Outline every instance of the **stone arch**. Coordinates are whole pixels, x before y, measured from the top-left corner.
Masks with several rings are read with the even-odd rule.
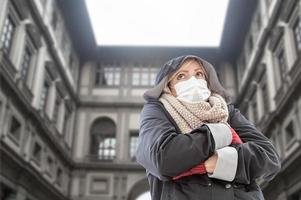
[[[149,191],[149,184],[147,178],[143,178],[145,179],[140,180],[133,185],[129,193],[127,200],[136,200],[136,198],[140,196],[142,194],[148,191]]]
[[[92,158],[104,160],[114,160],[116,157],[116,125],[114,121],[111,118],[107,117],[100,117],[96,119],[95,119],[92,124],[90,128],[90,154]]]

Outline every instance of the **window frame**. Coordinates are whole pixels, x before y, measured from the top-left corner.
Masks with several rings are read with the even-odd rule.
[[[285,149],[288,150],[293,144],[294,143],[297,141],[296,125],[293,119],[290,120],[286,123],[285,124],[283,128],[284,130],[284,137]],[[287,134],[288,134],[287,131],[288,126],[290,126],[291,125],[293,129],[293,137],[289,140],[288,141]]]
[[[20,17],[17,13],[16,9],[12,4],[11,2],[8,2],[8,4],[4,19],[4,22],[0,30],[0,43],[1,41],[1,40],[5,25],[5,20],[10,17],[13,22],[15,27],[13,35],[11,41],[11,45],[8,52],[6,52],[3,49],[3,47],[1,43],[0,44],[0,50],[3,51],[9,56],[7,57],[11,57],[14,52],[14,46],[16,39],[16,37],[19,25],[20,25],[20,21],[21,21]]]
[[[13,141],[15,145],[20,146],[21,144],[22,137],[24,130],[24,125],[22,124],[22,120],[20,120],[20,118],[16,115],[12,113],[11,115],[10,113],[8,124],[7,135],[11,140],[12,141]],[[10,130],[11,132],[11,127],[13,118],[17,120],[16,121],[20,124],[20,129],[19,138],[17,138],[12,134],[11,134]]]
[[[95,68],[94,83],[94,87],[99,88],[117,88],[121,86],[122,84],[122,67],[117,65],[113,65],[97,64],[97,65]],[[107,79],[105,77],[106,72],[105,69],[111,69],[112,79],[113,84],[107,85],[109,84],[103,84],[103,80]],[[118,78],[116,79],[116,74],[118,74]],[[118,80],[118,82],[116,85],[115,81]],[[99,80],[99,83],[97,83],[97,80]]]
[[[293,47],[294,45],[294,50],[298,56],[299,53],[300,55],[301,49],[301,17],[299,13],[300,9],[298,5],[295,9],[294,7],[293,10],[288,20],[288,24],[290,31],[291,29],[292,39],[294,44]],[[294,28],[296,24],[299,20],[299,23],[298,23],[300,27],[300,48],[298,48],[297,40],[296,40]]]
[[[58,165],[55,171],[55,184],[62,187],[63,186],[64,178],[64,171],[63,167],[59,165],[59,167]],[[58,172],[61,171],[60,177],[58,179]]]
[[[36,56],[37,50],[33,43],[32,39],[29,33],[27,31],[27,35],[26,35],[24,48],[22,53],[22,57],[20,65],[20,77],[24,83],[29,87],[30,81],[28,80],[31,80],[33,76],[34,70],[35,72],[35,68]],[[24,79],[21,78],[22,76],[23,64],[24,58],[24,54],[27,48],[28,48],[31,54],[31,56],[27,71],[26,78]]]
[[[117,128],[116,124],[114,120],[110,118],[105,116],[101,116],[101,117],[96,118],[93,122],[90,127],[90,147],[89,156],[93,159],[95,159],[101,161],[106,161],[110,162],[114,161],[117,157],[118,151],[117,153],[118,147],[117,132]],[[104,129],[103,130],[104,132],[94,130],[99,130],[97,127],[100,125],[102,125]],[[107,155],[106,152],[110,152]],[[108,141],[110,142],[105,142]],[[113,154],[111,153],[114,152]]]
[[[49,73],[45,67],[44,77],[40,96],[39,105],[39,110],[44,111],[42,112],[47,113],[48,109],[49,105],[48,107],[49,101],[50,92],[52,85],[52,80],[49,74]],[[41,101],[42,103],[42,94],[44,89],[45,83],[47,83],[49,87],[48,88],[47,94],[44,100],[43,106],[40,105],[42,105]]]
[[[159,70],[157,67],[146,65],[136,65],[132,67],[131,68],[131,74],[130,83],[131,87],[136,88],[143,88],[150,87],[155,85],[155,82],[156,76]],[[134,84],[134,74],[138,74],[138,80],[137,84]],[[145,81],[145,79],[142,75],[146,75],[147,79],[145,83],[142,81]],[[147,73],[142,73],[145,71]]]
[[[97,136],[102,139],[99,141],[98,146],[97,158],[102,161],[112,161],[116,159],[117,155],[117,140],[116,136],[103,136],[105,137]],[[105,141],[109,141],[108,140],[110,141],[108,147],[106,147]],[[101,146],[102,143],[103,145],[103,147],[99,147]],[[109,152],[106,156],[106,153],[105,152]],[[102,153],[99,152],[102,151]],[[113,152],[115,153],[112,153]]]
[[[275,82],[276,90],[276,94],[282,88],[285,81],[286,74],[288,69],[288,65],[287,61],[286,52],[284,44],[284,39],[283,36],[280,40],[279,38],[278,44],[277,44],[275,49],[272,54],[273,56],[274,66],[277,68],[273,70],[273,74]],[[280,66],[279,57],[279,56],[281,53],[283,54],[285,63],[284,62],[285,66]]]
[[[262,115],[262,117],[263,117],[270,112],[270,102],[271,104],[270,98],[269,87],[267,77],[268,79],[267,74],[266,65],[264,64],[263,63],[262,67],[265,67],[264,68],[260,75],[259,80],[259,87],[261,99],[262,106],[265,114]],[[264,94],[263,86],[264,88],[265,86],[265,90],[266,94]]]
[[[36,166],[41,167],[43,162],[44,151],[44,147],[43,144],[40,139],[36,138],[33,140],[32,147],[30,153],[30,157],[32,161],[33,161]],[[40,157],[38,160],[34,155],[35,146],[36,144],[40,146],[41,150],[40,148]]]
[[[136,160],[135,156],[135,152],[137,148],[138,146],[139,130],[130,130],[129,137],[129,148],[128,146],[129,152],[128,150],[129,155],[128,155],[131,161],[135,161]],[[131,151],[133,150],[132,147],[133,149],[132,143],[132,139],[134,136],[136,140],[137,138],[137,140],[134,146],[136,146],[135,151],[133,152]],[[133,155],[131,154],[133,153]]]
[[[298,134],[300,130],[299,130],[297,118],[297,113],[295,103],[293,107],[292,105],[290,112],[286,114],[286,115],[282,124],[281,125],[281,130],[283,134],[282,135],[283,144],[284,154],[285,158],[287,158],[298,148],[300,148],[300,135]],[[287,133],[286,129],[287,127],[291,122],[292,124],[294,133],[294,137],[289,141],[287,141]]]
[[[51,154],[53,153],[47,153],[47,155],[45,159],[46,166],[45,167],[45,173],[48,173],[46,174],[50,177],[48,178],[52,178],[54,177],[55,167],[55,160],[53,155]],[[52,161],[52,166],[49,166],[48,159],[49,161],[49,157]]]
[[[58,126],[59,120],[61,116],[60,117],[63,101],[64,103],[64,99],[62,94],[58,88],[59,87],[56,87],[55,94],[54,106],[53,109],[52,116],[51,118],[56,127],[58,128]],[[59,101],[59,103],[57,106],[57,101]],[[56,117],[56,121],[55,119],[55,115],[57,115]]]
[[[65,135],[65,141],[67,141],[66,135],[67,136],[69,135],[70,123],[72,111],[69,107],[65,101],[64,100],[65,113],[64,111],[63,122],[64,123],[63,126],[61,133],[64,137]],[[67,119],[66,117],[67,115]]]

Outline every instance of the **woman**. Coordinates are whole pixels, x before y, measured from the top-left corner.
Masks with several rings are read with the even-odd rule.
[[[266,137],[259,132],[232,104],[228,104],[228,99],[225,91],[219,82],[215,71],[212,65],[206,61],[196,56],[182,56],[173,59],[166,63],[157,74],[155,87],[145,92],[144,96],[146,102],[141,113],[140,120],[139,142],[136,154],[137,161],[145,168],[150,186],[152,200],[195,200],[203,199],[207,200],[228,199],[264,199],[262,193],[255,180],[260,177],[270,181],[280,169],[280,163],[279,158],[273,146]]]

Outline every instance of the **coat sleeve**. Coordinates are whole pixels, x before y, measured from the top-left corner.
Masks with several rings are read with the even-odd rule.
[[[162,180],[169,180],[173,177],[193,167],[206,160],[209,156],[213,154],[215,149],[215,145],[213,137],[209,130],[208,126],[202,126],[194,130],[188,134],[181,134],[177,133],[175,128],[166,115],[160,105],[147,103],[144,106],[140,115],[140,125],[138,145],[136,153],[136,161],[140,164],[150,173]]]
[[[256,129],[254,125],[250,122],[241,114],[239,110],[230,105],[229,109],[230,113],[230,122],[231,127],[235,129],[239,136],[243,140],[244,144],[234,144],[233,147],[235,147],[238,153],[238,164],[236,174],[234,181],[240,183],[244,184],[248,184],[254,181],[258,178],[261,177],[267,180],[271,180],[280,170],[281,164],[279,157],[275,149],[267,137],[266,137]]]

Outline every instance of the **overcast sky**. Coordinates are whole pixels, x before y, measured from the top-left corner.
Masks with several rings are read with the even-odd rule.
[[[92,25],[94,30],[94,34],[98,44],[104,46],[118,45],[161,46],[219,46],[225,18],[226,12],[228,5],[228,0],[187,0],[183,1],[169,0],[86,0],[88,11],[90,15]]]

